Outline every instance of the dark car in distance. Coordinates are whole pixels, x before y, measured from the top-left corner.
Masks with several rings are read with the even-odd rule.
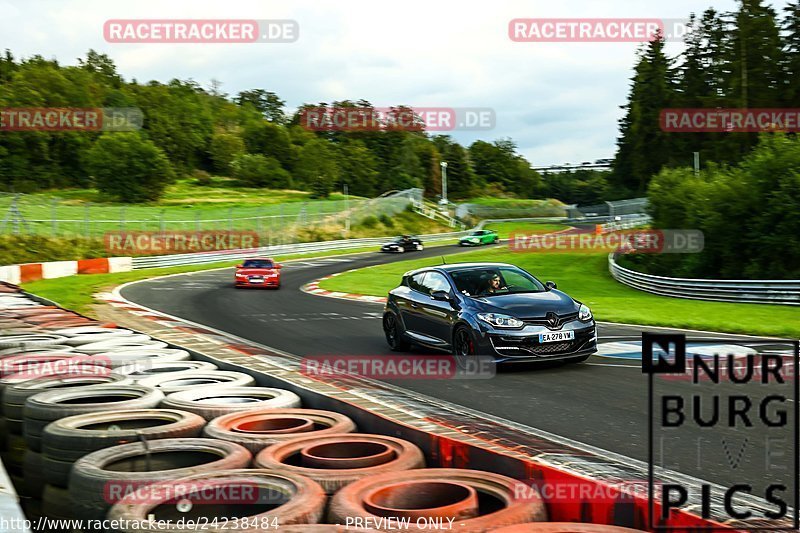
[[[380,250],[382,252],[403,253],[409,251],[420,251],[424,249],[423,243],[418,237],[411,235],[401,235],[389,242],[383,244]]]
[[[235,275],[235,288],[272,288],[279,289],[281,284],[280,270],[283,266],[269,258],[251,258],[236,266]]]
[[[404,274],[401,284],[389,293],[383,316],[383,329],[389,346],[396,351],[406,350],[413,344],[450,352],[459,357],[475,355],[490,356],[499,363],[561,360],[567,362],[582,362],[597,350],[596,324],[588,307],[558,289],[554,282],[543,283],[526,271],[513,265],[502,263],[466,263],[421,268]]]

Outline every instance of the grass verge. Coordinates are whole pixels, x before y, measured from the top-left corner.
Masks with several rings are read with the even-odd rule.
[[[559,288],[591,307],[597,320],[615,322],[794,338],[800,337],[800,309],[789,306],[714,302],[663,297],[632,289],[615,281],[608,273],[606,254],[527,254],[511,252],[507,250],[490,249],[472,251],[446,258],[448,263],[479,261],[506,262],[515,264],[529,271],[542,280],[556,280]],[[326,290],[382,296],[397,285],[403,273],[412,269],[441,263],[441,259],[420,259],[364,268],[323,281],[320,286]]]

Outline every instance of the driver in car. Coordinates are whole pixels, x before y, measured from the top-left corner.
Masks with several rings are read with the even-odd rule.
[[[508,287],[504,285],[501,278],[499,273],[495,272],[489,279],[487,288],[483,291],[485,295],[486,294],[496,294],[500,291],[507,291]]]

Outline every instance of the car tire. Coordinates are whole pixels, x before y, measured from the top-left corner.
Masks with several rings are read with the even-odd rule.
[[[398,253],[405,253],[406,250],[404,246],[399,246],[398,249]]]
[[[416,249],[417,251],[421,251],[424,250],[424,245],[421,243],[420,243],[416,245]]]
[[[186,411],[199,415],[208,421],[230,413],[262,409],[295,409],[301,407],[301,398],[293,392],[281,389],[261,387],[225,387],[212,390],[191,390],[170,394],[161,403],[162,408]],[[254,400],[241,402],[237,401],[243,399]],[[228,404],[225,398],[234,400]]]
[[[70,472],[69,487],[75,519],[100,520],[104,519],[110,507],[132,489],[145,485],[198,474],[207,471],[249,468],[253,456],[247,449],[235,443],[203,438],[174,438],[151,441],[145,444],[140,442],[120,445],[92,452],[75,462]],[[123,470],[105,468],[127,460],[128,464]],[[203,460],[187,461],[186,457],[198,453]],[[149,469],[142,468],[151,460]]]
[[[392,351],[406,351],[410,348],[410,344],[402,338],[402,332],[400,328],[399,319],[392,313],[385,313],[383,320],[383,327],[385,336],[387,343]]]

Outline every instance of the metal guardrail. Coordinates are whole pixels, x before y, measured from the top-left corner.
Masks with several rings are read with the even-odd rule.
[[[618,265],[614,254],[609,254],[608,261],[609,271],[614,279],[630,287],[655,294],[681,298],[746,303],[761,303],[800,306],[800,280],[728,280],[673,278],[652,275],[639,272]]]
[[[379,237],[375,238],[351,239],[277,245],[247,249],[230,250],[167,255],[134,257],[131,262],[134,270],[150,268],[214,263],[259,255],[290,254],[323,251],[330,251],[368,246],[376,246],[384,243],[392,237]],[[466,233],[460,231],[446,233],[423,235],[418,236],[425,242],[433,242],[451,239],[462,236]]]

